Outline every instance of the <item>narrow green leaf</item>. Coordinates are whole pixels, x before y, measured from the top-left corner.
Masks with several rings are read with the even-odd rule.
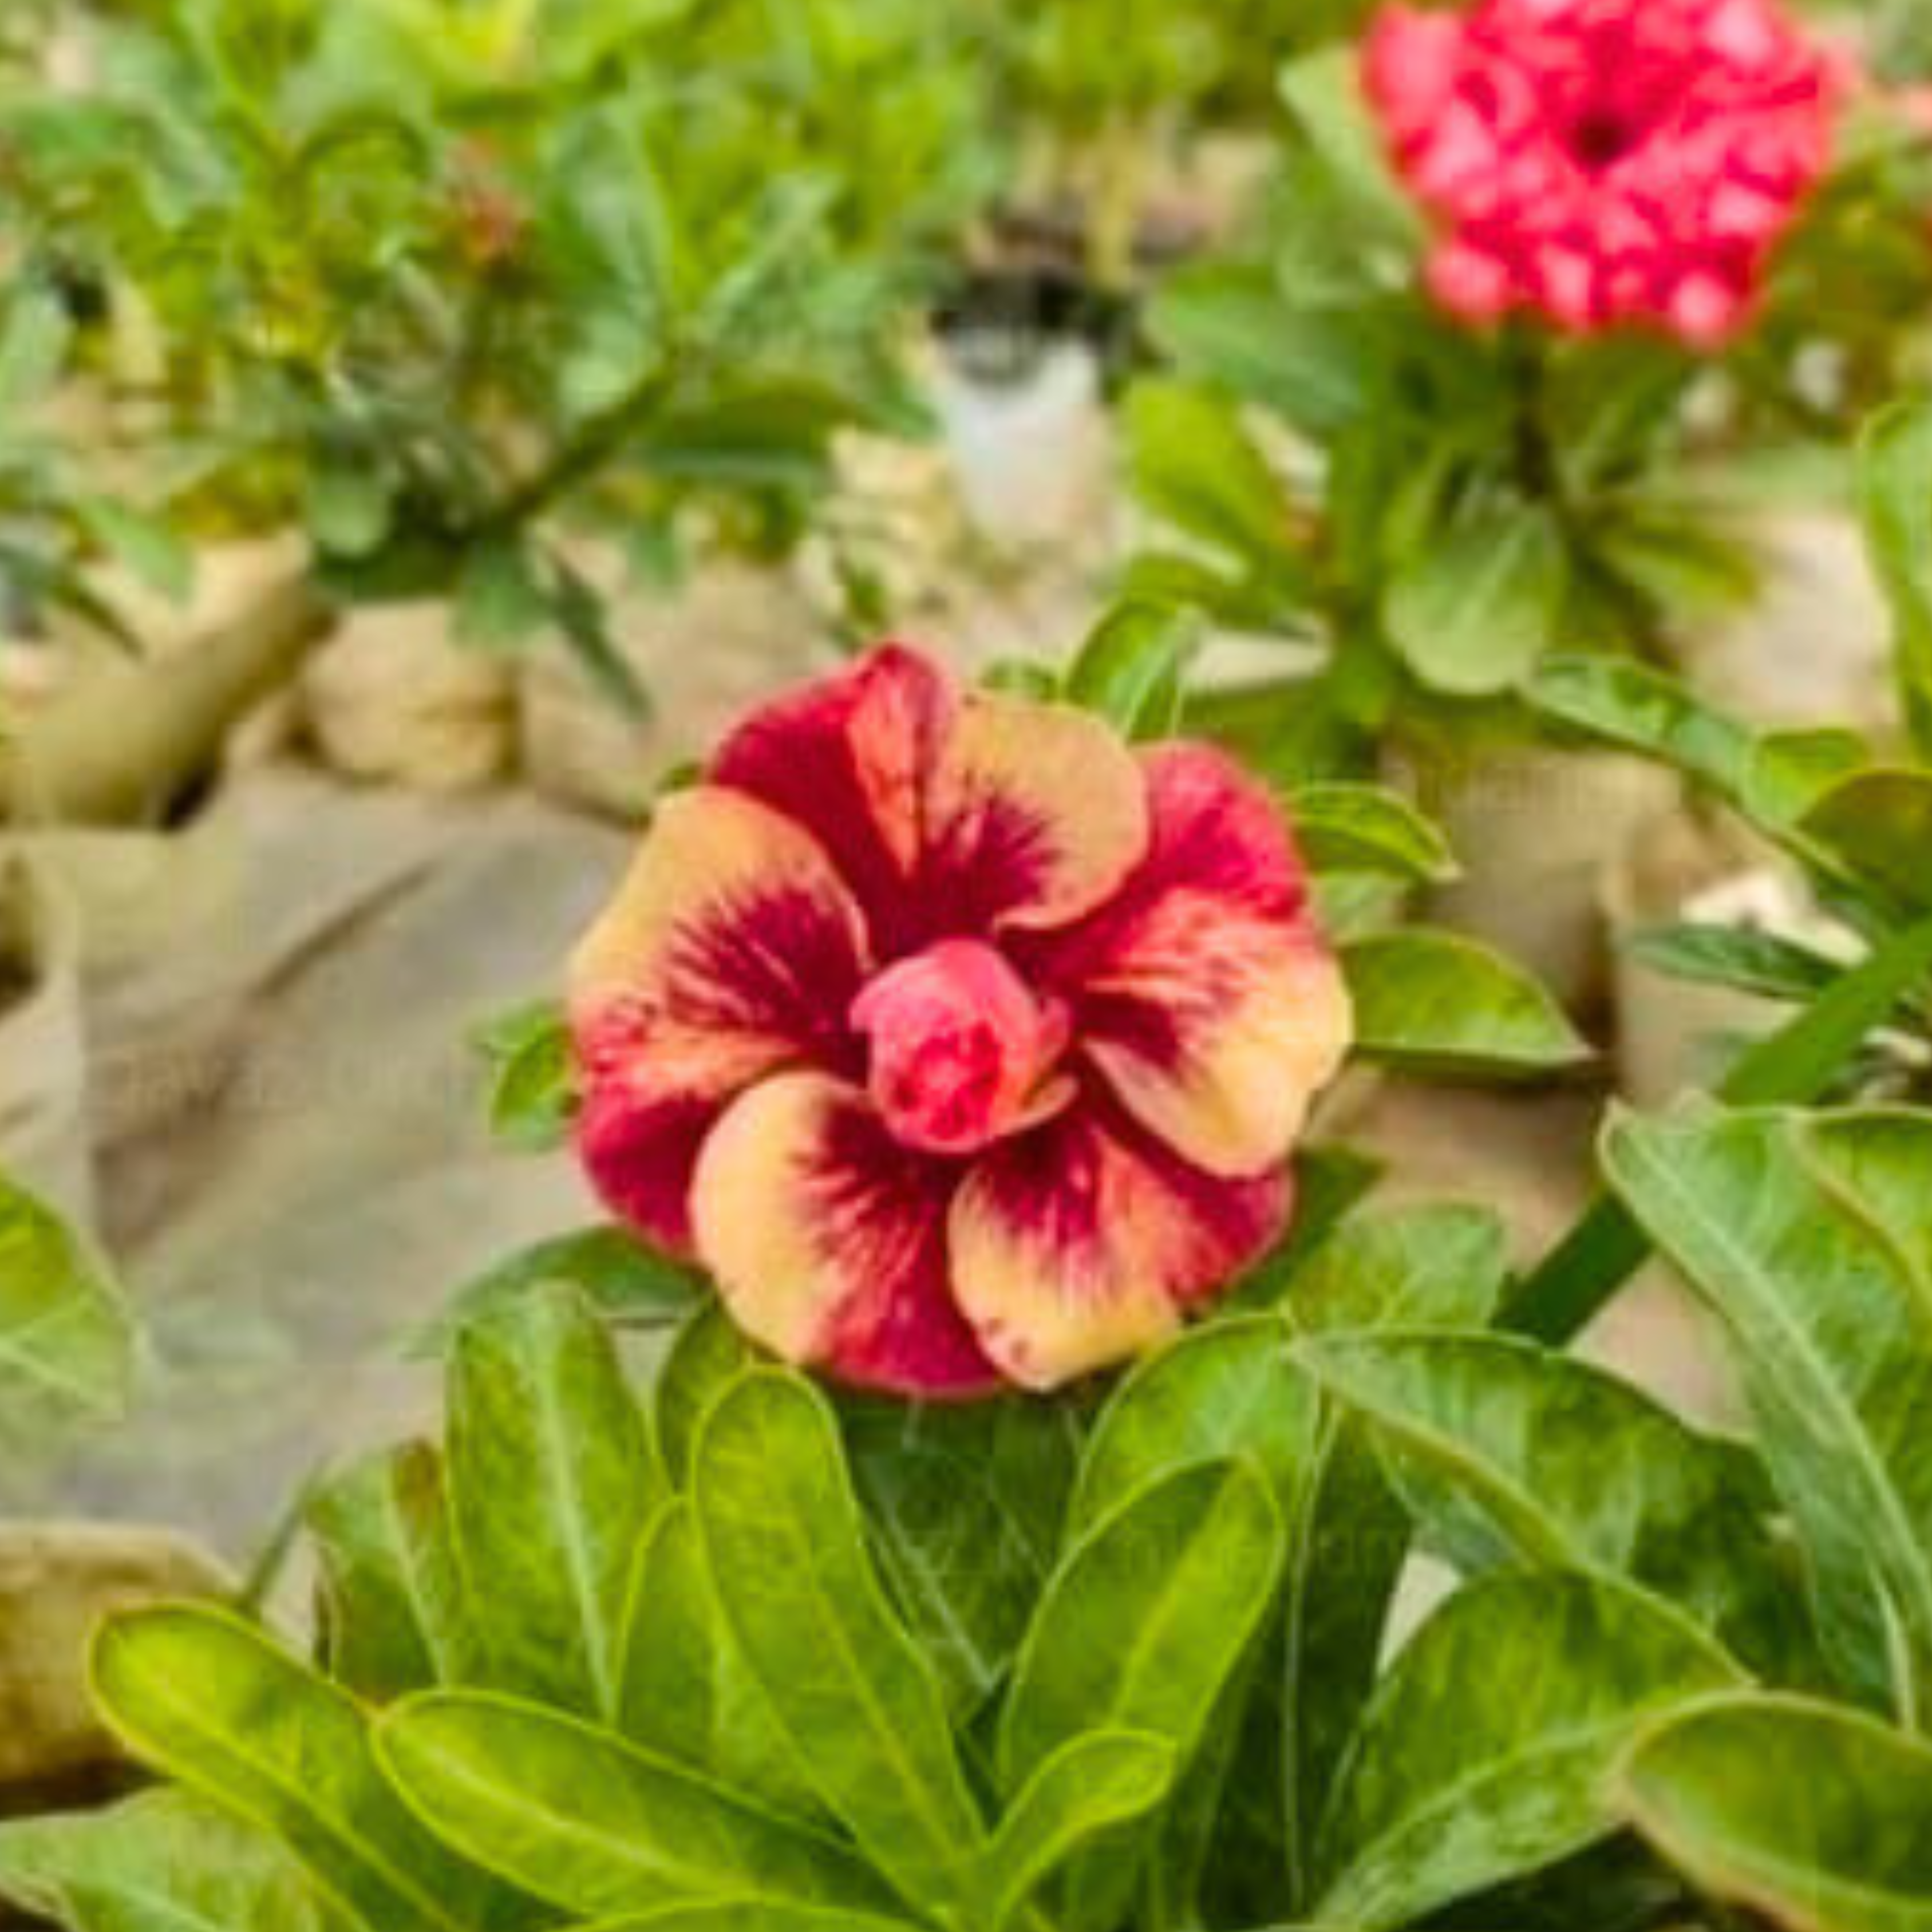
[[[1344,949],[1342,958],[1356,1013],[1357,1052],[1366,1058],[1406,1069],[1521,1076],[1572,1069],[1588,1060],[1592,1052],[1550,994],[1523,970],[1473,941],[1444,932],[1412,928],[1357,940]]]
[[[1747,1450],[1700,1435],[1630,1385],[1583,1363],[1506,1338],[1442,1332],[1394,1330],[1312,1337],[1298,1346],[1296,1360],[1432,1481],[1419,1498],[1435,1543],[1466,1570],[1480,1571],[1501,1562],[1605,1572],[1642,1585],[1678,1604],[1747,1661],[1776,1669],[1796,1653],[1801,1638],[1785,1615],[1791,1587],[1762,1517],[1768,1489]]]
[[[0,1897],[76,1932],[345,1932],[348,1922],[311,1886],[298,1864],[266,1832],[186,1791],[166,1790],[148,1792],[104,1810],[20,1820],[0,1826]]]
[[[490,1069],[488,1116],[493,1135],[506,1148],[526,1152],[548,1152],[562,1144],[576,1108],[572,1057],[567,1026],[554,1002],[536,1001],[493,1018],[474,1034],[474,1043]]]
[[[962,1406],[847,1399],[841,1405],[847,1449],[875,1558],[900,1614],[942,1676],[950,1707],[960,1720],[983,1704],[1008,1670],[1055,1559],[1079,1450],[1078,1420],[1063,1406],[1019,1396]]]
[[[1628,1206],[1725,1322],[1756,1418],[1764,1455],[1811,1558],[1821,1628],[1839,1666],[1866,1694],[1885,1700],[1910,1723],[1932,1711],[1932,1474],[1921,1450],[1932,1420],[1932,1300],[1925,1271],[1932,1250],[1932,1203],[1923,1183],[1932,1162],[1932,1116],[1901,1113],[1816,1117],[1700,1110],[1663,1120],[1618,1120],[1606,1137],[1604,1163]]]
[[[514,1897],[495,1892],[422,1830],[390,1791],[376,1763],[364,1712],[346,1693],[307,1670],[250,1624],[213,1607],[163,1607],[126,1613],[104,1625],[94,1647],[93,1681],[97,1702],[108,1723],[140,1758],[232,1811],[274,1833],[328,1895],[381,1932],[477,1932],[478,1924],[520,1924],[525,1917]]]
[[[321,1653],[331,1676],[363,1697],[380,1702],[454,1678],[467,1652],[464,1605],[450,1540],[440,1456],[430,1444],[416,1444],[363,1459],[321,1486],[309,1497],[304,1515],[319,1557]]]
[[[862,1524],[830,1408],[802,1378],[761,1369],[740,1377],[716,1402],[699,1434],[691,1484],[708,1566],[733,1636],[819,1794],[906,1899],[941,1912],[966,1896],[986,1833],[954,1751],[940,1681],[887,1604],[866,1548]]]
[[[1366,872],[1415,884],[1442,883],[1456,876],[1456,860],[1441,831],[1406,800],[1387,790],[1363,784],[1323,783],[1298,788],[1288,799],[1289,814],[1303,855],[1316,872]]]
[[[1874,418],[1866,431],[1859,451],[1858,482],[1868,550],[1893,611],[1899,679],[1912,734],[1921,755],[1932,758],[1932,401],[1915,397],[1900,400]]]
[[[1668,977],[1693,984],[1709,985],[1785,1003],[1804,1003],[1828,988],[1846,970],[1842,964],[1802,945],[1751,928],[1681,923],[1640,930],[1625,938],[1623,948],[1631,958]]]
[[[863,1865],[836,1840],[772,1816],[692,1772],[627,1744],[615,1734],[509,1698],[482,1694],[434,1693],[406,1700],[378,1721],[376,1749],[394,1786],[430,1830],[476,1864],[563,1910],[592,1917],[646,1910],[663,1904],[761,1894],[862,1907],[882,1902],[879,1888]]]
[[[1401,1925],[1510,1879],[1545,1868],[1610,1834],[1617,1824],[1602,1795],[1608,1771],[1644,1724],[1674,1706],[1736,1682],[1736,1667],[1688,1620],[1650,1598],[1605,1580],[1553,1574],[1502,1575],[1466,1588],[1436,1612],[1398,1658],[1376,1695],[1335,1792],[1322,1838],[1327,1886],[1316,1916],[1373,1932]]]
[[[98,1261],[47,1207],[0,1175],[0,1439],[15,1456],[29,1456],[76,1428],[106,1426],[125,1412],[133,1373],[134,1347],[131,1327],[121,1296]]]
[[[1269,1478],[1284,1517],[1292,1516],[1313,1447],[1318,1406],[1313,1390],[1290,1358],[1288,1329],[1278,1315],[1265,1314],[1222,1320],[1187,1331],[1136,1366],[1107,1402],[1090,1438],[1070,1514],[1069,1535],[1084,1535],[1148,1485],[1202,1462],[1246,1456]]]
[[[1658,672],[1618,658],[1560,656],[1546,659],[1526,687],[1527,698],[1544,716],[1604,741],[1661,761],[1700,779],[1726,797],[1742,797],[1754,752],[1749,730],[1705,704],[1687,686]]]
[[[1132,740],[1156,740],[1172,735],[1180,718],[1186,672],[1202,640],[1203,626],[1198,613],[1184,608],[1138,601],[1118,604],[1106,615],[1082,646],[1067,676],[1065,694],[1070,700],[1108,719]]]
[[[1642,1735],[1619,1769],[1615,1786],[1622,1809],[1646,1837],[1703,1892],[1741,1906],[1792,1932],[1925,1932],[1932,1927],[1932,1748],[1857,1712],[1792,1698],[1745,1694],[1707,1700]]]
[[[822,1814],[812,1787],[795,1764],[790,1744],[778,1729],[767,1700],[732,1643],[706,1570],[694,1511],[687,1498],[666,1504],[640,1545],[627,1612],[620,1727],[628,1740],[704,1774],[777,1814],[813,1822]]]
[[[1096,1841],[1146,1816],[1166,1798],[1178,1767],[1175,1747],[1166,1738],[1126,1731],[1097,1730],[1074,1738],[1043,1762],[1010,1804],[985,1854],[982,1880],[983,1912],[988,1932],[1004,1932],[1035,1893],[1076,1855]]]
[[[543,1285],[460,1331],[452,1356],[448,1400],[448,1487],[458,1559],[466,1588],[488,1603],[481,1666],[491,1688],[525,1694],[585,1714],[614,1717],[620,1690],[617,1654],[632,1562],[647,1522],[669,1490],[607,1334],[580,1296],[569,1288]]]

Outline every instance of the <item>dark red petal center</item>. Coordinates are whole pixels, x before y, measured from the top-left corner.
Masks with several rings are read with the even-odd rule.
[[[1040,1118],[1052,1099],[1042,1088],[1067,1042],[1067,1022],[1060,1008],[1037,998],[999,951],[976,940],[946,940],[892,965],[869,982],[852,1006],[851,1023],[870,1042],[869,1086],[874,1102],[893,1136],[906,1145],[943,1155],[969,1154]]]

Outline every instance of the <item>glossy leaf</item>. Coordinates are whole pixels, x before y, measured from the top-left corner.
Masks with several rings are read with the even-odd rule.
[[[1414,928],[1358,940],[1344,949],[1342,959],[1356,1012],[1357,1052],[1364,1058],[1406,1069],[1515,1075],[1544,1073],[1576,1067],[1588,1060],[1592,1052],[1548,993],[1522,970],[1473,941],[1444,932]]]
[[[1530,681],[1526,694],[1546,717],[1612,744],[1660,760],[1698,778],[1729,797],[1742,796],[1754,750],[1748,729],[1702,703],[1688,687],[1660,673],[1622,658],[1562,656],[1546,659]]]
[[[1932,1300],[1924,1292],[1926,1257],[1932,1253],[1932,1117],[1901,1114],[1817,1117],[1696,1110],[1664,1120],[1620,1120],[1606,1139],[1606,1167],[1625,1202],[1724,1319],[1741,1366],[1766,1458],[1811,1558],[1822,1630],[1841,1670],[1907,1717],[1925,1712],[1932,1691],[1932,1475],[1922,1450],[1932,1424]]]
[[[1514,506],[1429,532],[1419,548],[1397,566],[1384,602],[1382,617],[1390,642],[1419,680],[1432,690],[1462,698],[1494,697],[1518,685],[1552,646],[1567,594],[1568,564],[1560,530],[1548,512]]]
[[[1287,519],[1284,490],[1232,404],[1207,392],[1166,379],[1139,382],[1128,396],[1124,420],[1134,490],[1148,509],[1189,536],[1240,562],[1284,553]]]
[[[526,1152],[547,1152],[562,1143],[576,1106],[569,1040],[563,1018],[554,1003],[540,1000],[494,1017],[475,1033],[475,1044],[490,1067],[488,1114],[493,1135],[506,1148]]]
[[[1479,1328],[1487,1321],[1503,1292],[1508,1268],[1508,1232],[1499,1217],[1486,1209],[1461,1204],[1426,1204],[1360,1211],[1347,1220],[1310,1260],[1285,1306],[1292,1328],[1304,1333],[1400,1327]]]
[[[1504,1575],[1464,1588],[1434,1614],[1396,1659],[1378,1691],[1343,1770],[1323,1832],[1325,1889],[1315,1916],[1380,1932],[1572,1855],[1612,1832],[1617,1822],[1602,1796],[1608,1771],[1644,1724],[1676,1706],[1735,1682],[1736,1670],[1691,1623],[1651,1599],[1608,1580],[1554,1574]]]
[[[94,1648],[92,1683],[105,1719],[139,1758],[234,1813],[272,1830],[323,1891],[370,1926],[388,1932],[476,1932],[479,1924],[515,1926],[528,1922],[514,1895],[495,1892],[481,1874],[460,1864],[424,1830],[391,1791],[376,1762],[364,1714],[346,1694],[304,1669],[254,1628],[227,1612],[207,1607],[164,1607],[126,1613],[104,1626]]]
[[[1814,998],[1843,975],[1843,964],[1805,946],[1767,932],[1747,928],[1685,923],[1645,929],[1629,935],[1623,943],[1626,955],[1655,972],[1687,983],[1714,986],[1767,999],[1797,1004]]]
[[[673,1485],[681,1489],[687,1486],[698,1431],[718,1396],[760,1360],[756,1351],[714,1298],[694,1311],[680,1329],[658,1376],[651,1406],[651,1424],[661,1460]]]
[[[124,1414],[130,1392],[134,1353],[131,1325],[118,1292],[83,1243],[44,1204],[0,1176],[0,1438],[16,1455],[30,1455],[74,1428],[110,1425]]]
[[[1107,719],[1132,740],[1154,740],[1172,735],[1179,720],[1185,676],[1202,641],[1202,626],[1198,614],[1187,608],[1134,601],[1111,610],[1083,644],[1066,677],[1066,699]]]
[[[694,1511],[688,1498],[681,1498],[664,1507],[640,1544],[626,1618],[620,1728],[628,1740],[706,1775],[776,1814],[810,1821],[821,1814],[812,1788],[794,1763],[791,1746],[777,1726],[766,1700],[734,1646],[706,1570]]]
[[[1648,1840],[1703,1892],[1746,1908],[1792,1932],[1925,1932],[1932,1927],[1932,1748],[1846,1708],[1786,1697],[1742,1695],[1709,1700],[1643,1735],[1619,1768],[1615,1786],[1620,1806]]]
[[[871,1562],[834,1416],[823,1398],[800,1377],[764,1369],[742,1376],[718,1399],[700,1431],[691,1486],[708,1565],[732,1635],[820,1796],[906,1898],[940,1911],[966,1895],[985,1833],[954,1750],[940,1681],[889,1606]]]
[[[1016,1792],[1064,1744],[1093,1730],[1135,1730],[1165,1739],[1186,1760],[1207,1742],[1222,1699],[1268,1612],[1285,1555],[1284,1524],[1267,1478],[1252,1462],[1225,1460],[1196,1463],[1140,1489],[1069,1546],[1026,1637],[1002,1711],[996,1754],[1001,1789]],[[1090,1852],[1068,1874],[1070,1923],[1111,1924],[1131,1893],[1142,1860],[1125,1849]],[[1152,1840],[1143,1835],[1136,1848],[1144,1855]]]
[[[1078,1420],[1064,1405],[1012,1396],[968,1405],[914,1406],[896,1401],[848,1399],[841,1406],[846,1445],[874,1556],[899,1613],[940,1673],[950,1707],[962,1718],[981,1705],[1006,1675],[1054,1563],[1079,1450]]]
[[[427,1826],[467,1858],[544,1900],[588,1918],[644,1910],[661,1904],[757,1894],[862,1906],[880,1903],[880,1892],[864,1867],[835,1840],[775,1817],[693,1772],[627,1744],[614,1734],[508,1698],[482,1694],[434,1693],[404,1701],[378,1722],[376,1748],[390,1779]]]
[[[1640,1583],[1684,1607],[1745,1659],[1775,1669],[1794,1652],[1798,1640],[1784,1615],[1790,1588],[1762,1518],[1768,1495],[1760,1466],[1744,1448],[1700,1435],[1633,1387],[1582,1362],[1504,1337],[1400,1330],[1313,1337],[1297,1347],[1297,1360],[1430,1480],[1420,1499],[1436,1545],[1470,1571],[1505,1562],[1605,1572]]]
[[[490,1687],[524,1694],[585,1714],[614,1717],[619,1699],[618,1649],[631,1570],[638,1540],[668,1486],[607,1334],[580,1298],[571,1290],[544,1286],[464,1329],[456,1340],[448,1382],[448,1488],[458,1560],[468,1588],[488,1594],[482,1666]]]
[[[1813,802],[1803,820],[1803,829],[1814,841],[1840,858],[1847,872],[1879,886],[1894,905],[1912,914],[1932,911],[1932,772],[1901,768],[1869,770],[1847,777]]]
[[[346,1932],[350,1922],[310,1885],[299,1865],[268,1833],[186,1792],[171,1790],[149,1792],[103,1810],[17,1820],[0,1826],[0,1896],[76,1932]]]
[[[814,1906],[764,1898],[748,1898],[673,1906],[574,1929],[574,1932],[908,1932],[908,1922],[842,1908]]]
[[[1306,1474],[1316,1427],[1318,1405],[1314,1390],[1290,1358],[1288,1329],[1279,1316],[1265,1314],[1223,1319],[1185,1333],[1136,1366],[1108,1401],[1094,1427],[1081,1468],[1069,1521],[1069,1535],[1083,1535],[1147,1486],[1202,1462],[1236,1457],[1249,1459],[1268,1478],[1284,1516],[1291,1516]]]
[[[1034,1893],[1082,1850],[1150,1814],[1168,1795],[1177,1768],[1178,1751],[1166,1738],[1124,1730],[1096,1730],[1076,1738],[1042,1762],[1011,1804],[983,1858],[981,1896],[987,1932],[997,1932],[1012,1922]]]
[[[358,1694],[378,1702],[457,1678],[468,1652],[465,1604],[450,1540],[440,1457],[430,1446],[418,1444],[365,1458],[322,1486],[310,1498],[304,1515],[319,1558],[322,1654],[331,1676]]]
[[[1454,877],[1458,868],[1443,834],[1407,801],[1388,790],[1364,784],[1325,783],[1300,788],[1288,800],[1289,814],[1303,855],[1316,872],[1369,872],[1415,884],[1440,883]]]
[[[490,1314],[542,1284],[561,1284],[578,1290],[603,1319],[620,1326],[655,1328],[673,1325],[688,1316],[705,1296],[703,1280],[697,1271],[646,1247],[624,1229],[601,1224],[538,1242],[492,1268],[459,1292],[445,1312],[412,1340],[408,1353],[415,1359],[440,1358],[446,1354],[457,1331],[470,1321]]]

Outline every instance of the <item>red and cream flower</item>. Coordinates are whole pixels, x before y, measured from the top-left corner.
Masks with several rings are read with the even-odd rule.
[[[856,1384],[932,1397],[968,1397],[1009,1383],[1044,1389],[1135,1353],[1168,1332],[1278,1235],[1290,1212],[1287,1159],[1316,1095],[1336,1072],[1350,1039],[1350,1009],[1340,970],[1315,922],[1293,838],[1269,797],[1214,749],[1178,742],[1136,753],[1100,721],[1074,709],[958,688],[922,656],[892,646],[750,716],[722,745],[700,784],[661,806],[627,879],[574,961],[571,1018],[583,1100],[578,1141],[589,1174],[614,1212],[654,1241],[700,1262],[744,1330],[779,1354]]]

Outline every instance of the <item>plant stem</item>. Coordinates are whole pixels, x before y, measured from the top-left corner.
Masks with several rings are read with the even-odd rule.
[[[1805,1105],[1819,1100],[1864,1040],[1932,971],[1932,919],[1901,931],[1786,1026],[1742,1058],[1718,1092],[1727,1105],[1748,1107]],[[1649,1239],[1619,1201],[1606,1192],[1534,1271],[1520,1282],[1503,1309],[1500,1327],[1556,1348],[1571,1341],[1642,1266],[1652,1251]]]

